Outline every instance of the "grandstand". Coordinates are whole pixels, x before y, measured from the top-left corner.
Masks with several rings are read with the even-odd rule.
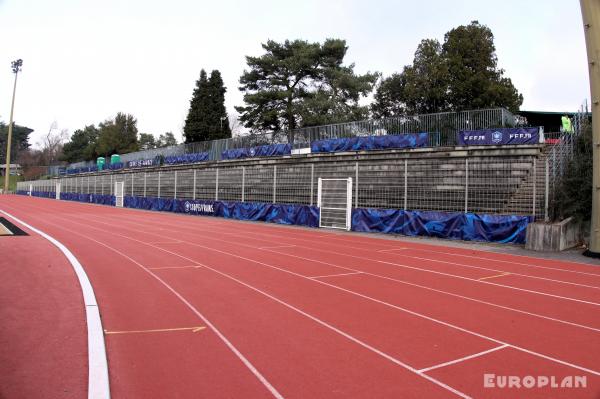
[[[523,128],[514,128],[514,116],[503,109],[427,115],[306,128],[286,133],[248,136],[123,155],[120,167],[99,171],[89,165],[71,165],[66,174],[52,179],[18,183],[17,191],[22,194],[157,210],[206,214],[212,213],[194,211],[193,204],[215,204],[223,207],[218,216],[316,226],[337,227],[362,231],[380,231],[430,235],[442,237],[507,242],[523,242],[525,225],[533,220],[547,218],[551,192],[561,174],[573,140],[570,135],[546,145],[543,132],[533,128],[535,140],[478,143],[474,145],[464,140],[483,138],[483,130],[502,138],[502,132],[523,132]],[[334,209],[330,221],[323,223],[321,209]],[[328,183],[347,182],[338,184],[328,192]],[[280,215],[269,220],[268,212]],[[498,233],[497,226],[510,226]],[[152,163],[138,161],[153,158]]]

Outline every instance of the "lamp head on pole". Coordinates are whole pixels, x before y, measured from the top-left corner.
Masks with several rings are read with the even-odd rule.
[[[23,63],[22,59],[17,59],[19,60],[13,61],[11,62],[11,66],[12,70],[15,74],[21,71],[21,68]]]

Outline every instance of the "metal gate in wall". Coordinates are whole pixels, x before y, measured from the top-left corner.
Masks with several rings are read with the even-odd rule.
[[[318,191],[317,204],[320,209],[319,227],[334,228],[347,230],[351,229],[352,188],[352,177],[344,179],[328,179],[318,178]]]
[[[115,196],[115,206],[118,207],[123,207],[124,197],[124,182],[122,181],[117,181],[119,182],[115,182],[115,190],[114,188]]]

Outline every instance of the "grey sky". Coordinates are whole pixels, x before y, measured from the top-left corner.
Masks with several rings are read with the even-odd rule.
[[[242,94],[237,89],[239,77],[245,67],[245,55],[261,55],[261,43],[269,39],[280,40],[302,38],[313,42],[331,38],[346,38],[349,49],[346,60],[356,64],[356,72],[379,71],[386,76],[411,63],[416,46],[424,38],[443,40],[444,33],[454,27],[475,20],[490,27],[494,33],[499,64],[524,96],[523,110],[576,110],[589,95],[585,45],[578,0],[464,1],[344,1],[340,0],[266,1],[102,0],[0,0],[0,119],[8,122],[13,77],[9,62],[20,57],[24,60],[23,72],[19,76],[15,117],[17,123],[34,128],[33,143],[56,121],[59,127],[71,131],[113,117],[119,110],[137,116],[139,130],[157,135],[172,130],[179,139],[195,82],[201,68],[221,70],[227,88],[226,105],[231,115],[234,105],[242,105]]]

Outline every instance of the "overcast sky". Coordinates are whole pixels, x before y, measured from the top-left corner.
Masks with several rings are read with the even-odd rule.
[[[242,94],[238,89],[238,80],[245,67],[245,55],[261,55],[261,44],[267,40],[303,39],[320,42],[327,38],[343,38],[348,44],[347,63],[356,63],[356,72],[378,71],[387,76],[412,62],[414,51],[422,38],[435,38],[443,42],[444,33],[454,27],[476,20],[490,27],[494,35],[499,64],[524,96],[523,110],[575,111],[589,95],[585,45],[578,0],[424,1],[260,0],[245,1],[123,0],[0,0],[0,120],[8,122],[13,79],[10,67],[11,60],[23,58],[24,65],[18,81],[15,117],[17,123],[35,129],[31,142],[35,143],[54,121],[71,132],[88,124],[97,124],[121,111],[133,114],[138,120],[138,131],[156,134],[172,131],[180,139],[192,92],[201,68],[221,70],[227,88],[226,105],[229,113],[235,113],[233,106],[242,104]]]

